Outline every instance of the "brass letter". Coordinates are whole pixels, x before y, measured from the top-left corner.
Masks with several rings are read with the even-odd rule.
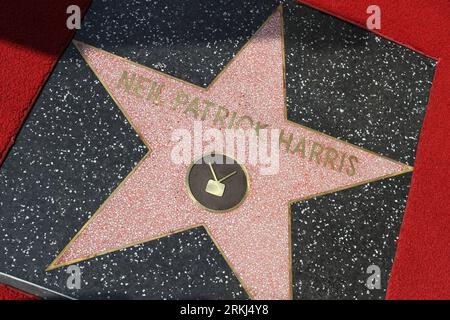
[[[320,156],[323,151],[324,148],[323,147],[320,143],[315,142],[314,141],[311,150],[311,152],[309,160],[311,161],[311,160],[315,159],[316,163],[319,164],[320,164],[321,160]]]
[[[326,167],[327,167],[328,163],[330,164],[330,168],[333,170],[335,170],[335,164],[334,166],[335,161],[338,157],[338,152],[333,148],[329,147],[325,149],[325,154],[323,166]]]
[[[219,106],[215,116],[215,118],[213,122],[214,125],[217,125],[217,122],[221,121],[220,122],[220,128],[225,128],[225,124],[224,119],[228,117],[229,113],[229,110],[226,108],[222,106]],[[223,118],[221,114],[223,110],[224,111],[225,115]]]
[[[175,109],[174,110],[181,104],[185,105],[188,101],[189,100],[189,96],[185,93],[183,91],[179,91],[175,100],[175,104],[173,105],[172,109]]]
[[[356,174],[356,170],[354,162],[358,163],[359,161],[357,157],[352,155],[350,157],[349,155],[349,160],[350,168],[346,168],[348,169],[346,171],[349,176],[354,176]]]
[[[286,144],[286,151],[289,152],[290,150],[291,142],[292,144],[293,134],[291,133],[289,134],[289,138],[287,140],[283,137],[284,135],[284,131],[285,130],[281,129],[279,137],[279,144],[281,145],[282,143]]]
[[[121,76],[118,82],[117,87],[124,87],[128,94],[133,85],[135,78],[136,75],[133,73],[130,77],[129,79],[128,74],[128,72],[127,71],[123,71]]]
[[[189,112],[193,114],[195,119],[197,119],[198,115],[199,99],[198,97],[195,97],[189,104],[184,111],[185,114],[189,113]]]

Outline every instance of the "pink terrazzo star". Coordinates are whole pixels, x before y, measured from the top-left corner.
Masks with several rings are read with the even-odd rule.
[[[49,269],[70,264],[200,225],[205,227],[250,296],[256,299],[288,299],[292,297],[291,286],[290,204],[293,199],[304,199],[410,171],[410,167],[288,121],[285,115],[284,67],[283,63],[284,47],[281,13],[279,9],[266,23],[208,88],[200,88],[151,69],[136,64],[85,44],[77,43],[78,49],[126,115],[133,126],[152,150],[107,200],[51,265]],[[261,175],[257,165],[246,165],[250,179],[250,193],[241,206],[231,212],[216,214],[201,208],[189,197],[185,184],[188,165],[173,164],[171,153],[175,142],[171,141],[172,131],[177,128],[193,129],[194,119],[173,108],[170,102],[175,100],[180,90],[191,96],[212,101],[240,114],[248,114],[273,128],[278,128],[326,146],[332,146],[341,152],[355,155],[359,159],[357,174],[350,175],[335,171],[295,154],[280,151],[280,171],[274,175]],[[134,73],[164,84],[164,96],[157,104],[130,94],[117,85],[124,70],[130,74]],[[205,121],[204,126],[213,126],[212,122]]]

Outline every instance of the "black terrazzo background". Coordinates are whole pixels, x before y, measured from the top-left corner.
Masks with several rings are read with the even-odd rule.
[[[293,216],[292,225],[294,296],[299,299],[383,299],[385,295],[390,271],[395,253],[396,243],[406,204],[411,174],[404,175],[375,182],[362,186],[323,196],[292,205]],[[370,265],[377,265],[381,271],[381,289],[367,290],[366,281],[371,274],[365,273]]]
[[[45,273],[45,268],[144,154],[146,149],[106,92],[74,48],[70,46],[58,64],[0,171],[0,249],[0,272],[4,272],[78,298],[247,298],[237,280],[203,229],[196,229],[80,263],[83,282],[81,291],[66,290],[67,275],[64,268]],[[289,2],[285,11],[288,111],[290,119],[400,160],[412,163],[433,73],[432,62],[425,57],[309,8]],[[76,39],[200,85],[207,85],[274,10],[278,2],[256,0],[144,1],[94,0]],[[409,177],[400,177],[293,205],[294,288],[295,298],[383,298],[386,288],[368,293],[361,281],[366,278],[366,264],[379,263],[383,276],[389,273],[409,184]],[[327,229],[327,236],[316,233]]]
[[[269,0],[221,0],[217,1],[205,0],[188,1],[180,0],[123,1],[109,0],[94,0],[84,22],[83,27],[76,35],[76,39],[126,58],[204,87],[208,85],[239,49],[263,23],[277,7],[279,1]]]
[[[288,6],[285,15],[287,19],[285,31],[288,115],[288,119],[408,164],[413,166],[418,138],[424,117],[434,74],[435,61],[406,48],[353,25],[305,6]]]

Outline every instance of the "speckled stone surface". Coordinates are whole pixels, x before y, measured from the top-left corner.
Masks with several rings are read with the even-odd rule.
[[[411,173],[400,176],[379,181],[367,185],[323,196],[292,205],[293,217],[292,224],[294,296],[299,299],[383,299],[385,295],[390,271],[395,253],[396,242],[402,220],[409,188]],[[367,290],[366,281],[371,274],[367,274],[367,268],[372,265],[376,265],[380,268],[381,289]]]
[[[288,116],[291,120],[410,165],[414,165],[415,153],[421,127],[425,114],[434,73],[435,61],[406,48],[353,25],[305,6],[289,5],[286,11],[286,41]]]
[[[161,71],[201,86],[207,86],[227,63],[247,41],[277,7],[279,1],[271,0],[222,0],[216,1],[204,0],[190,1],[176,0],[128,1],[94,0],[84,22],[83,27],[76,35],[76,39],[96,47],[129,59],[143,65],[155,68]]]
[[[45,268],[147,151],[101,85],[71,45],[52,75],[0,171],[0,247],[0,271],[78,298],[247,298],[238,282],[205,231],[201,228],[82,262],[82,289],[73,291],[66,288],[67,273],[61,268],[45,274]],[[288,115],[292,120],[412,165],[434,70],[432,60],[341,21],[300,5],[290,3],[285,9]],[[385,284],[395,250],[395,241],[401,221],[409,185],[409,177],[405,176],[318,198],[293,206],[294,298],[384,298]],[[76,39],[202,86],[207,85],[277,6],[276,1],[197,1],[195,5],[184,1],[94,1]],[[378,263],[382,271],[382,290],[368,292],[364,285],[367,263]],[[318,230],[327,230],[327,235],[318,234]]]

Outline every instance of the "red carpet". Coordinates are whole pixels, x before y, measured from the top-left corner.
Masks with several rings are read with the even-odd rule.
[[[68,30],[66,26],[67,15],[66,10],[69,5],[76,4],[85,10],[91,0],[60,0],[56,1],[48,0],[33,1],[25,0],[15,0],[13,1],[0,1],[0,60],[2,80],[0,84],[0,163],[2,162],[24,120],[60,55],[73,36],[73,32]]]
[[[450,144],[447,140],[450,124],[448,113],[450,105],[450,47],[447,42],[450,37],[450,3],[446,0],[421,1],[417,0],[376,0],[382,11],[382,35],[439,60],[429,106],[421,136],[412,185],[388,292],[388,299],[450,299],[449,275],[450,263],[449,249],[450,237],[450,198],[447,193],[450,188]],[[3,160],[27,114],[61,53],[73,35],[65,26],[66,9],[69,4],[78,4],[85,9],[90,0],[42,0],[34,2],[26,0],[0,2],[0,62],[2,70],[2,80],[0,84],[0,162]],[[367,18],[366,9],[374,1],[363,0],[355,1],[305,0],[303,2],[363,26]],[[0,285],[0,298],[4,289]]]
[[[4,285],[0,284],[0,300],[38,300],[38,298],[30,294],[26,293],[23,292],[17,289]]]

